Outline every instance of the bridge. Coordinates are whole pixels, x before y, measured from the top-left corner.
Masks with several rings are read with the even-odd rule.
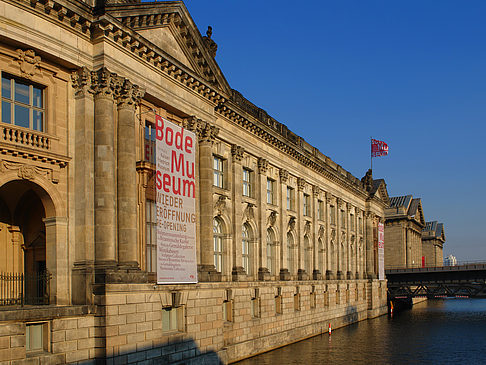
[[[468,263],[463,265],[435,267],[413,268],[391,269],[384,270],[388,281],[388,294],[390,300],[399,299],[410,299],[416,297],[426,297],[430,298],[449,297],[457,297],[486,298],[486,262],[479,263]]]

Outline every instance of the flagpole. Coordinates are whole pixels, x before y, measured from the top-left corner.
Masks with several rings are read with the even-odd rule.
[[[370,138],[370,169],[372,173],[372,135]]]

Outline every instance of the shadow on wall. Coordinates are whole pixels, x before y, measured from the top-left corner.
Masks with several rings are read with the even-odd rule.
[[[357,307],[355,306],[348,306],[346,310],[346,313],[344,321],[348,324],[355,323],[357,322],[359,318],[358,317]]]
[[[224,365],[216,352],[210,351],[202,353],[199,349],[195,341],[191,339],[185,339],[178,341],[172,341],[167,344],[148,348],[141,348],[133,352],[121,353],[115,356],[111,356],[104,358],[98,358],[90,360],[77,362],[80,365],[109,364],[150,364],[157,365],[161,364],[174,365]]]

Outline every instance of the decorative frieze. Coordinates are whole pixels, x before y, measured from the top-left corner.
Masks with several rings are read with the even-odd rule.
[[[0,173],[5,173],[10,170],[17,171],[17,175],[20,179],[27,180],[34,180],[38,177],[49,177],[52,183],[59,183],[59,175],[58,171],[51,169],[28,164],[4,160],[0,160]]]

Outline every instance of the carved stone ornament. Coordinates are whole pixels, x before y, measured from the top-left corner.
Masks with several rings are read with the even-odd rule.
[[[219,128],[212,125],[208,122],[203,121],[199,119],[198,118],[195,131],[199,139],[199,142],[207,142],[214,143],[215,140],[219,132]]]
[[[58,183],[59,179],[58,175],[51,169],[44,168],[31,165],[8,161],[4,160],[0,160],[0,173],[4,173],[10,170],[17,170],[17,175],[20,179],[29,180],[33,180],[37,177],[42,176],[50,176],[50,178],[53,183]]]
[[[305,225],[304,226],[304,235],[309,235],[311,232],[311,225],[310,221],[306,221]]]
[[[288,225],[289,231],[293,231],[295,228],[296,222],[296,218],[292,216],[293,217],[290,217]]]
[[[119,86],[116,91],[117,102],[119,107],[136,107],[141,99],[146,92],[138,86],[133,84],[127,79],[120,79]]]
[[[361,180],[362,183],[365,190],[369,192],[370,191],[371,191],[373,185],[372,170],[370,169],[369,168],[365,175]]]
[[[268,218],[267,223],[268,226],[275,226],[275,225],[277,218],[277,212],[272,210]]]
[[[82,67],[75,71],[71,75],[72,85],[75,90],[76,95],[82,95],[93,92],[91,88],[91,73],[86,67]]]
[[[114,95],[118,86],[119,86],[120,79],[115,73],[111,73],[106,67],[103,67],[98,70],[91,72],[91,87],[95,95],[108,97]]]
[[[335,242],[336,236],[336,231],[337,230],[333,229],[332,228],[330,237],[332,242]]]
[[[332,203],[334,198],[335,198],[332,194],[328,193],[327,195],[326,193],[326,200],[328,204],[331,204]]]
[[[322,238],[324,236],[325,232],[325,227],[324,225],[320,225],[319,228],[318,232],[318,236]]]
[[[234,161],[240,161],[242,160],[245,149],[242,147],[235,144],[233,144],[231,148],[231,151],[233,158]]]
[[[288,171],[284,169],[280,169],[279,172],[280,179],[282,183],[287,183],[289,177],[289,173]]]
[[[17,49],[18,58],[17,60],[20,66],[20,71],[21,69],[22,76],[30,79],[36,74],[40,74],[40,66],[41,58],[40,56],[36,56],[34,50],[28,50],[24,51],[20,49]]]
[[[353,233],[350,238],[351,243],[354,243],[356,239],[355,235]]]
[[[349,213],[351,211],[352,207],[353,206],[349,203],[346,203],[346,209]]]
[[[341,232],[341,242],[345,242],[346,240],[346,232]]]
[[[220,195],[214,207],[218,216],[220,216],[225,212],[226,208],[226,196]]]
[[[305,179],[299,177],[297,180],[298,189],[299,191],[303,191],[305,187],[306,183]]]
[[[318,186],[314,185],[312,187],[313,194],[316,198],[319,197],[320,192],[320,188]]]
[[[209,25],[205,36],[202,37],[205,45],[206,46],[211,57],[215,58],[218,46],[217,45],[211,38],[212,34],[212,27],[210,26]]]
[[[258,158],[258,166],[259,172],[260,174],[264,174],[267,172],[269,163],[268,164],[268,160],[264,159],[266,158]]]
[[[254,220],[254,204],[250,203],[247,203],[247,207],[245,209],[243,214],[244,220],[244,222],[250,221]]]

